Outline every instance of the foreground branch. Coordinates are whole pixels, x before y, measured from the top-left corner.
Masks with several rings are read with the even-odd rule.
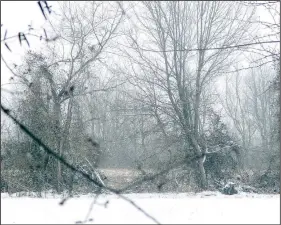
[[[24,125],[18,121],[15,117],[11,115],[11,111],[10,110],[6,108],[1,104],[1,109],[8,117],[14,121],[16,125],[17,125],[31,138],[39,145],[41,146],[46,153],[52,156],[57,160],[59,161],[72,171],[77,173],[81,175],[89,181],[93,183],[99,187],[104,190],[106,190],[114,194],[115,194],[124,200],[128,201],[131,204],[146,216],[156,223],[160,225],[160,222],[152,216],[150,215],[140,207],[133,201],[127,197],[122,195],[120,191],[109,187],[107,187],[94,180],[89,174],[85,173],[68,162],[62,157],[57,153],[51,149],[45,144],[36,136]]]

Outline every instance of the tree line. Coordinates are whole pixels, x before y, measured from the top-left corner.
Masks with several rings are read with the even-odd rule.
[[[166,177],[162,176],[153,184],[149,183],[143,188],[148,191],[152,184],[159,189],[167,182],[170,190],[184,186],[193,186],[197,190],[211,189],[216,180],[237,179],[268,188],[276,188],[279,182],[280,154],[279,150],[280,132],[278,124],[280,113],[279,91],[280,49],[274,43],[279,41],[280,22],[272,23],[258,21],[257,8],[265,6],[275,22],[278,15],[277,2],[265,5],[245,4],[241,2],[160,2],[59,2],[59,14],[50,19],[49,36],[57,37],[55,41],[49,41],[39,50],[27,50],[21,65],[7,65],[13,74],[10,80],[12,88],[6,92],[1,86],[2,101],[16,118],[60,156],[90,174],[105,168],[139,170],[145,177],[148,170],[159,171],[180,159],[194,157],[198,159],[191,163],[187,160],[181,167],[182,171]],[[43,150],[40,146],[17,127],[10,123],[1,110],[1,164],[4,168],[1,178],[16,191],[23,190],[41,191],[54,189],[58,192],[65,190],[88,192],[99,187],[87,182]],[[267,29],[265,37],[261,37],[260,29]],[[106,175],[100,178],[106,183]]]

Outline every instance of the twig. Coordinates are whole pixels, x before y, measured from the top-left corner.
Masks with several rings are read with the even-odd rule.
[[[87,222],[91,212],[92,212],[93,208],[96,203],[99,196],[101,192],[101,189],[99,189],[95,197],[94,198],[94,199],[91,204],[87,214],[84,220],[84,224],[85,223]]]
[[[88,163],[92,169],[95,175],[103,186],[105,186],[104,182],[103,181],[96,170],[95,169],[86,157],[84,157],[85,159]]]

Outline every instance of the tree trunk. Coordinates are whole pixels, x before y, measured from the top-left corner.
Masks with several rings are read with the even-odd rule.
[[[54,105],[54,118],[55,124],[56,146],[57,150],[60,156],[61,154],[62,143],[61,138],[61,110],[59,102],[55,102]],[[60,193],[61,174],[61,164],[59,160],[57,163],[57,184],[56,188],[58,193]]]
[[[203,156],[205,155],[205,149],[201,148],[198,143],[197,139],[191,134],[188,134],[187,132],[187,139],[189,143],[190,143],[194,150],[196,155],[201,158],[197,161],[198,168],[195,165],[196,173],[198,169],[199,175],[199,181],[200,179],[199,185],[201,189],[206,190],[208,186],[207,183],[206,173],[205,170],[204,166],[205,158],[207,156]]]
[[[207,181],[206,174],[204,166],[204,158],[200,158],[198,161],[199,172],[200,176],[200,183],[201,181],[200,185],[203,190],[206,190],[207,188]]]
[[[60,185],[62,181],[62,174],[61,163],[58,159],[58,162],[57,167],[58,165],[57,172],[57,192],[60,193],[61,191]],[[60,144],[59,151],[59,155],[62,156],[62,140],[59,140],[59,146]]]
[[[73,99],[74,98],[70,97],[68,105],[68,109],[65,123],[62,129],[62,126],[61,126],[59,138],[59,154],[62,158],[65,145],[66,143],[69,135],[69,131],[72,118],[72,111]],[[61,163],[62,162],[58,161],[57,182],[57,189],[60,194],[60,185],[62,181],[62,170]],[[59,107],[59,112],[61,113],[60,109]]]

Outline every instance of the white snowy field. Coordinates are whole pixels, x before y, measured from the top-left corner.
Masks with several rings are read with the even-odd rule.
[[[219,193],[205,192],[206,193],[194,194],[130,194],[126,195],[161,223],[193,224],[197,223],[206,224],[280,224],[280,195],[272,195],[242,194],[230,196],[223,195]],[[5,194],[1,194],[1,224],[57,224],[74,223],[84,220],[94,199],[94,196],[87,196],[75,197],[68,200],[63,206],[59,205],[61,199],[57,197],[40,198],[20,197],[10,197]],[[88,223],[93,223],[102,224],[106,223],[119,224],[127,224],[154,223],[130,204],[116,196],[110,195],[102,195],[97,199],[97,203],[93,208]],[[110,201],[105,209],[104,205],[105,201]]]

